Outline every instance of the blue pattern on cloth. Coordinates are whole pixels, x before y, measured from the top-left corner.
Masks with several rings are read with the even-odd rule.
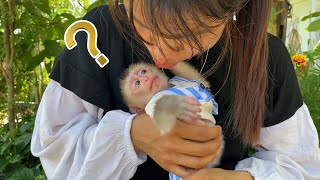
[[[183,180],[178,176],[177,176],[174,174],[170,172],[169,173],[169,179],[172,180]]]
[[[177,82],[196,83],[199,85],[192,87],[180,87],[174,86],[176,87],[169,88],[160,92],[155,95],[156,97],[159,93],[164,94],[174,95],[189,96],[193,96],[194,98],[200,102],[207,102],[211,101],[214,107],[212,114],[217,115],[218,113],[218,104],[213,98],[209,92],[204,88],[202,86],[198,81],[194,80],[189,80],[176,76],[169,80],[169,83],[172,82],[176,81]],[[170,83],[172,84],[174,84],[174,83]]]
[[[187,87],[180,87],[176,86],[171,88],[169,88],[158,93],[155,96],[162,94],[174,95],[187,96],[193,96],[194,98],[200,102],[212,102],[214,107],[212,114],[217,115],[218,113],[218,105],[216,101],[213,98],[210,93],[206,90],[202,84],[195,80],[188,80],[181,77],[175,76],[169,80],[169,84],[171,81],[171,84],[176,84],[173,82],[181,82],[192,83],[196,82],[197,84],[197,86]],[[169,179],[172,180],[181,180],[181,178],[170,172],[169,173]]]

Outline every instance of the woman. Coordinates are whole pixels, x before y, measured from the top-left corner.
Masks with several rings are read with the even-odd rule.
[[[116,0],[112,6],[105,6],[94,9],[84,17],[95,25],[99,36],[97,46],[111,60],[105,68],[100,68],[90,56],[86,48],[87,35],[79,32],[76,37],[78,46],[72,50],[64,50],[57,58],[51,75],[52,79],[45,92],[38,110],[31,146],[32,153],[39,158],[49,179],[169,179],[167,170],[185,179],[320,179],[320,159],[317,133],[307,108],[302,99],[288,53],[281,41],[266,33],[271,1],[262,0],[160,0],[125,0],[125,10]],[[145,115],[132,115],[128,113],[120,94],[118,78],[126,67],[140,59],[150,61],[162,68],[169,68],[181,61],[188,60],[205,75],[212,85],[211,89],[219,106],[219,115],[215,116],[218,125],[210,128],[178,122],[172,132],[165,136],[160,136],[149,117]],[[220,167],[206,170],[205,165],[215,159],[220,147],[222,129],[226,143]],[[252,156],[248,158],[248,149],[251,145],[256,151]]]

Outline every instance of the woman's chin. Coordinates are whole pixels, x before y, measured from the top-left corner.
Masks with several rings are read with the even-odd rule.
[[[175,65],[176,64],[170,63],[160,63],[155,60],[155,63],[157,67],[165,69],[169,69]]]

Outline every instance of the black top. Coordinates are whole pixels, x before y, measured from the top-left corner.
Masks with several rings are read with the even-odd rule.
[[[112,21],[108,6],[102,6],[92,10],[83,18],[92,22],[97,29],[98,35],[97,47],[109,58],[110,62],[102,69],[89,54],[87,48],[87,36],[85,32],[80,32],[75,36],[78,44],[73,50],[64,49],[56,59],[50,78],[58,82],[65,88],[73,92],[82,99],[108,111],[117,109],[128,110],[121,97],[119,85],[119,78],[123,71],[131,64],[142,60],[151,61],[150,55],[144,47],[133,49],[130,45],[119,33]],[[303,102],[289,54],[286,48],[280,40],[270,34],[269,39],[269,48],[268,73],[269,71],[267,110],[264,126],[271,126],[282,122],[294,115],[298,108],[302,106]],[[231,92],[229,80],[215,98],[216,101],[219,105],[219,113],[216,117],[217,123],[222,126],[225,139],[225,147],[220,167],[226,169],[234,169],[237,162],[247,157],[247,148],[242,144],[240,139],[234,137],[230,128],[226,127],[226,122],[230,121],[227,113],[230,106]],[[168,179],[168,172],[164,170],[159,166],[149,157],[147,162],[139,166],[135,176],[131,179]],[[211,90],[214,95],[222,85],[227,75],[229,61],[225,60],[216,72],[207,78],[210,82],[212,86]],[[220,52],[221,45],[221,39],[215,46],[210,49],[207,62],[204,71],[209,68]],[[189,61],[197,68],[199,68],[200,60],[195,57]]]

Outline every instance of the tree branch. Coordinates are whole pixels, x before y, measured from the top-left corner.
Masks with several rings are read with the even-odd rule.
[[[80,6],[85,10],[87,11],[87,10],[84,6],[84,4],[83,6],[79,0],[77,1]]]
[[[3,9],[2,10],[2,17],[3,15],[2,21],[4,33],[3,32],[4,36],[4,42],[5,54],[4,65],[7,66],[10,61],[11,52],[10,49],[10,34],[8,25],[8,21],[6,20],[8,20],[5,9],[5,4],[4,0],[1,0],[1,4]],[[3,68],[6,69],[6,67]]]
[[[0,69],[3,73],[5,76],[5,73],[2,62],[5,60],[1,60],[0,63]]]
[[[15,12],[15,4],[14,0],[9,0],[8,5],[9,9],[9,13],[10,17],[8,18],[9,20],[8,27],[9,25],[10,41],[10,47],[11,51],[9,63],[9,65],[11,68],[15,59],[16,54],[15,51],[16,51],[15,46],[15,39],[14,28]]]
[[[4,93],[0,92],[1,96],[5,99],[7,99],[6,95]]]

